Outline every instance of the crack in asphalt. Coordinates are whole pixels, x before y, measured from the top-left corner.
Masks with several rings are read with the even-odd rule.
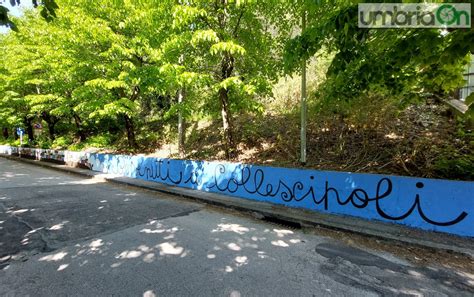
[[[49,253],[67,246],[72,245],[106,235],[108,235],[119,232],[145,224],[143,222],[112,230],[98,233],[88,236],[72,240],[65,241],[54,244],[49,241],[46,230],[42,228],[35,228],[22,218],[10,212],[9,216],[15,219],[18,223],[27,227],[31,231],[37,230],[35,231],[42,243],[42,248],[35,248],[32,250],[21,250],[15,254],[0,254],[0,258],[6,258],[6,260],[0,262],[0,271],[14,262],[26,262],[32,256],[43,253]],[[162,221],[171,218],[183,217],[202,210],[202,208],[196,208],[153,218],[153,220]],[[8,208],[2,203],[0,203],[0,207],[3,212],[7,214]],[[27,232],[23,237],[27,234]]]
[[[400,295],[389,290],[390,286],[389,278],[384,273],[395,273],[402,277],[409,277],[414,273],[421,276],[420,282],[424,279],[432,279],[444,284],[448,283],[452,286],[463,291],[474,293],[474,287],[463,281],[452,272],[441,270],[435,272],[426,267],[414,267],[400,263],[395,263],[375,254],[353,247],[330,243],[323,243],[316,246],[315,251],[320,255],[328,259],[327,264],[323,265],[322,271],[334,280],[340,283],[349,285],[378,294],[384,295]],[[376,269],[379,273],[374,273],[372,269]]]
[[[35,255],[39,253],[44,253],[54,251],[54,249],[50,246],[52,245],[43,231],[43,229],[37,229],[32,226],[26,221],[21,217],[13,213],[8,213],[9,209],[2,203],[0,203],[0,207],[1,211],[8,215],[11,219],[12,218],[17,221],[20,225],[24,225],[30,231],[23,235],[23,238],[27,238],[26,236],[32,231],[38,235],[42,246],[41,248],[35,248],[29,251],[24,251],[20,250],[17,254],[1,254],[1,258],[8,257],[6,261],[0,261],[0,270],[7,266],[12,262],[15,261],[14,257],[18,257],[18,261],[24,262],[28,260],[28,256]]]

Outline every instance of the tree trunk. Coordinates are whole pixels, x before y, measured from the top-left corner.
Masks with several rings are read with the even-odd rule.
[[[24,123],[26,126],[26,130],[28,137],[28,142],[34,140],[34,133],[32,123],[32,118],[26,118],[24,119]]]
[[[134,148],[138,148],[138,145],[136,141],[134,125],[133,121],[128,115],[124,115],[125,124],[127,132],[127,136],[129,147]]]
[[[48,129],[50,140],[53,141],[55,140],[55,126],[56,122],[54,122],[50,124],[48,122]]]
[[[52,116],[48,113],[47,112],[43,112],[42,115],[42,119],[46,121],[48,125],[48,130],[50,139],[53,141],[55,140],[55,126],[58,122],[59,121],[56,117]]]
[[[180,158],[184,158],[185,154],[185,136],[186,124],[181,110],[180,109],[178,116],[178,149]],[[181,104],[183,103],[185,97],[185,93],[184,89],[180,89],[177,95],[178,99],[178,103]]]
[[[33,141],[35,139],[34,134],[33,126],[31,124],[27,127],[28,141],[28,142]]]
[[[226,158],[228,159],[232,159],[236,157],[235,145],[233,137],[233,125],[231,113],[229,108],[228,91],[223,88],[219,89],[219,95],[221,106],[221,112],[223,123],[223,127],[224,139]]]
[[[85,141],[87,139],[86,135],[83,130],[82,123],[82,121],[78,115],[74,113],[73,116],[77,130],[77,134],[79,137],[81,142]]]
[[[229,102],[228,90],[221,88],[219,90],[219,96],[221,107],[221,113],[223,124],[223,128],[225,149],[226,159],[232,159],[237,157],[237,153],[233,136],[233,126],[232,117],[230,109]],[[221,80],[223,81],[231,76],[234,68],[234,58],[228,54],[224,56],[224,57],[221,63]]]
[[[8,128],[3,128],[3,135],[4,139],[8,139],[9,137],[9,132]]]

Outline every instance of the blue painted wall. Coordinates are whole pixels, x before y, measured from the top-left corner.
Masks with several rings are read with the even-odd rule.
[[[225,163],[176,160],[94,154],[88,157],[93,170],[194,189],[289,206],[342,215],[347,215],[402,224],[423,229],[450,233],[474,238],[474,182],[466,182],[368,174],[293,169]]]
[[[401,224],[422,229],[449,233],[463,236],[474,237],[474,182],[466,182],[368,174],[307,170],[212,162],[188,161],[101,154],[77,153],[56,151],[35,155],[53,159],[59,159],[55,154],[63,156],[66,163],[78,163],[95,171],[162,183],[204,191],[223,194],[236,197],[279,204],[327,213],[352,216]],[[0,146],[0,153],[10,154],[16,150]]]

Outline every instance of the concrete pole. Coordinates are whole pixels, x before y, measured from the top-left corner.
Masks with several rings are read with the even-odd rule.
[[[301,133],[300,137],[301,149],[301,156],[300,161],[304,166],[306,163],[306,158],[307,150],[306,152],[307,142],[306,137],[307,131],[306,133],[307,119],[307,104],[306,99],[307,101],[306,86],[306,63],[307,63],[306,59],[303,59],[302,65],[302,69],[301,78],[302,76],[301,85]],[[302,34],[306,28],[306,12],[307,11],[303,10],[302,17]]]
[[[179,157],[184,159],[185,151],[184,147],[185,143],[185,125],[182,112],[181,109],[180,109],[178,114],[178,149]],[[184,100],[185,95],[184,86],[182,86],[179,90],[177,95],[178,103],[180,106],[180,108]],[[184,60],[184,56],[182,55],[181,55],[178,62],[181,66],[183,64]]]
[[[178,145],[179,157],[182,158],[184,157],[185,149],[184,151],[185,138],[184,123],[182,111],[180,109],[178,116]],[[178,102],[181,106],[184,100],[184,91],[182,87],[178,92]]]

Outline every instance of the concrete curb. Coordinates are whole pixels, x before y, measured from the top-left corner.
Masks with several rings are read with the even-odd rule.
[[[441,250],[463,254],[474,259],[474,238],[465,238],[443,233],[425,231],[394,224],[377,221],[369,221],[353,217],[342,216],[320,213],[303,209],[293,208],[223,195],[167,185],[159,183],[124,177],[118,177],[93,171],[45,162],[4,155],[0,155],[0,157],[35,165],[68,173],[93,178],[101,178],[108,182],[150,190],[173,195],[221,207],[229,208],[239,211],[249,213],[258,218],[274,221],[286,222],[290,225],[311,226],[320,226],[332,229],[341,230],[386,240],[399,242],[430,249]]]

